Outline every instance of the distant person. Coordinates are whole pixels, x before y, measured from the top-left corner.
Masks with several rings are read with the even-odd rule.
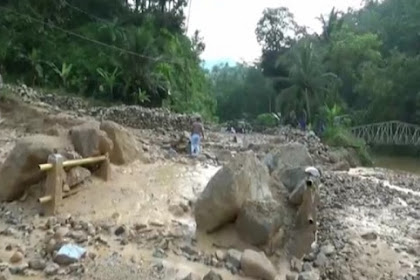
[[[299,118],[299,124],[300,128],[304,131],[306,130],[307,119],[307,115],[305,110],[302,110],[301,114]]]
[[[294,110],[293,110],[289,112],[289,123],[292,127],[296,127],[297,123],[297,121],[296,114]]]
[[[191,141],[190,139],[191,145],[191,155],[193,156],[197,156],[200,152],[201,139],[203,138],[204,140],[204,128],[200,117],[197,117],[195,121],[194,121],[192,125],[191,136]]]

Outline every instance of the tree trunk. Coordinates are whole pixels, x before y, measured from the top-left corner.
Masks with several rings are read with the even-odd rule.
[[[311,118],[310,101],[308,91],[308,90],[306,87],[304,93],[306,106],[307,116],[307,123],[309,124],[311,122]]]

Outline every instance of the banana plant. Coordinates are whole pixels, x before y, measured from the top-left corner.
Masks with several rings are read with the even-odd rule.
[[[113,90],[116,83],[116,80],[117,78],[121,73],[117,67],[116,67],[112,73],[110,73],[105,70],[101,68],[97,68],[97,71],[104,81],[105,85],[108,89],[111,96],[112,98],[113,96]]]
[[[64,62],[63,62],[60,70],[54,63],[48,63],[54,72],[59,75],[62,81],[63,86],[66,88],[67,88],[68,84],[68,79],[72,69],[73,65],[71,64],[67,64]]]
[[[138,89],[138,91],[136,95],[137,99],[137,101],[139,104],[143,104],[147,102],[150,102],[150,100],[149,96],[146,91],[142,91],[141,89]]]

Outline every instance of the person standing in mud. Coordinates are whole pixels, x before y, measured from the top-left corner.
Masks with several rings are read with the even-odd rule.
[[[304,131],[306,130],[307,118],[306,110],[303,109],[301,112],[299,119],[299,124],[300,128]]]
[[[192,125],[191,136],[191,141],[190,139],[191,145],[191,155],[193,156],[197,156],[200,152],[201,147],[200,147],[202,137],[204,140],[204,128],[200,117],[197,117],[195,121],[194,121]]]

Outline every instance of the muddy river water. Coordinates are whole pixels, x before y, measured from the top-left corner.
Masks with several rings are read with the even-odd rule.
[[[374,155],[373,157],[374,161],[374,165],[377,167],[385,168],[397,171],[404,171],[415,174],[420,175],[420,158],[411,157],[405,156],[394,156],[378,155]]]

